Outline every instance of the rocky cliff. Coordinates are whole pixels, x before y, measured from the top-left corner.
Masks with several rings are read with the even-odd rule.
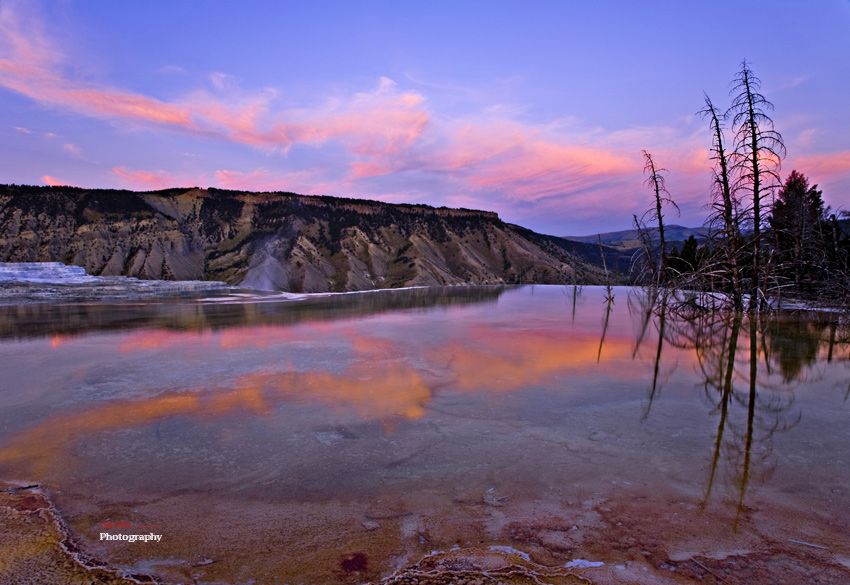
[[[345,291],[423,285],[537,283],[601,282],[601,271],[578,258],[588,252],[579,244],[535,233],[501,221],[495,213],[458,209],[434,208],[422,205],[394,205],[371,201],[279,193],[250,193],[209,189],[175,189],[146,193],[61,187],[0,186],[0,262],[60,262],[84,267],[90,275],[127,275],[144,279],[219,280],[249,288],[303,292]]]

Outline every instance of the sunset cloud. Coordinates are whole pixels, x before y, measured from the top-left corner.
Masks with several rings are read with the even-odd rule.
[[[44,175],[42,178],[42,182],[49,186],[66,186],[71,184],[69,182],[60,180],[48,175]]]
[[[290,128],[291,135],[300,142],[320,143],[332,138],[342,139],[353,153],[366,156],[381,156],[397,154],[409,147],[422,136],[429,121],[429,115],[421,106],[425,98],[413,93],[397,93],[395,83],[382,77],[378,89],[372,93],[356,95],[350,111],[319,116],[305,123],[293,124]]]
[[[464,122],[439,140],[437,147],[419,153],[408,161],[406,167],[392,166],[385,163],[363,163],[353,166],[353,173],[355,177],[376,176],[407,168],[424,169],[439,176],[449,177],[466,191],[483,191],[496,192],[509,201],[534,201],[558,195],[569,195],[627,174],[641,172],[637,156],[624,151],[586,144],[578,145],[546,135],[543,130],[507,120],[482,123]]]
[[[315,171],[308,170],[288,172],[272,172],[265,169],[258,169],[251,172],[243,172],[232,170],[216,170],[215,175],[218,186],[225,189],[251,191],[284,191],[302,194],[317,194],[325,192],[333,187],[321,179]]]
[[[796,157],[791,165],[786,164],[782,167],[795,168],[807,175],[818,177],[828,178],[850,172],[850,151],[841,152],[828,154]]]
[[[617,148],[604,145],[598,137],[584,136],[576,143],[504,117],[517,113],[509,108],[489,108],[485,121],[443,120],[435,125],[423,94],[402,89],[392,80],[382,76],[373,90],[325,99],[309,109],[277,109],[279,91],[268,88],[252,93],[241,90],[237,77],[217,71],[208,75],[213,92],[198,90],[173,103],[68,78],[61,65],[66,58],[39,34],[25,35],[7,10],[1,28],[9,35],[0,65],[0,84],[46,105],[65,108],[99,118],[120,120],[152,129],[168,129],[198,137],[221,140],[288,154],[295,145],[317,149],[332,141],[343,149],[343,160],[335,165],[348,170],[347,176],[332,178],[325,172],[301,169],[271,172],[263,168],[246,171],[220,169],[213,172],[220,187],[229,189],[307,192],[351,191],[353,181],[381,178],[411,171],[440,180],[453,197],[467,197],[474,202],[492,192],[507,202],[531,202],[562,195],[571,196],[630,174],[639,175],[641,167],[637,149],[622,148],[630,137],[623,135],[616,139]],[[152,189],[172,187],[182,183],[175,175],[164,170],[132,170],[117,165],[110,172],[126,184]],[[488,208],[492,204],[482,200],[471,206]],[[389,194],[377,191],[370,195],[378,198]]]
[[[355,162],[350,164],[351,172],[351,178],[356,179],[380,176],[390,174],[397,170],[394,166],[383,162]]]
[[[180,181],[175,177],[163,171],[144,171],[140,170],[132,171],[122,167],[114,167],[111,172],[122,179],[126,182],[131,184],[155,190],[178,186],[182,183],[186,186],[192,186],[184,181]]]
[[[294,111],[272,112],[271,102],[274,92],[266,92],[232,105],[201,96],[194,96],[195,102],[189,106],[199,123],[210,131],[232,141],[262,148],[278,149],[288,152],[293,145],[320,146],[329,141],[336,140],[353,156],[380,159],[397,154],[409,147],[422,136],[430,117],[422,106],[423,98],[416,94],[398,92],[390,80],[382,79],[376,91],[356,94],[344,100],[333,100],[331,104],[311,111]]]
[[[43,0],[0,0],[0,99],[7,115],[5,182],[36,182],[46,172],[97,187],[154,189],[193,184],[239,190],[286,191],[494,210],[505,220],[550,233],[589,233],[629,228],[633,214],[642,215],[649,201],[640,151],[646,148],[669,173],[668,186],[683,215],[675,220],[689,226],[703,222],[709,198],[711,138],[707,121],[697,116],[703,90],[722,97],[740,59],[728,41],[720,55],[671,51],[668,43],[646,43],[633,24],[605,17],[592,2],[576,10],[553,3],[538,11],[497,11],[490,15],[516,33],[505,37],[498,27],[475,27],[481,16],[466,6],[457,11],[457,24],[435,44],[421,7],[405,6],[400,12],[418,16],[393,23],[385,11],[355,10],[346,24],[323,20],[327,36],[313,34],[309,23],[322,15],[311,7],[294,13],[281,8],[237,22],[222,7],[209,7],[208,18],[226,29],[232,44],[210,46],[203,27],[183,27],[178,35],[159,25],[161,15],[140,3],[121,11],[68,5],[58,12]],[[830,205],[841,206],[850,167],[843,97],[846,81],[828,73],[840,50],[787,60],[763,43],[752,58],[776,107],[777,129],[783,131],[790,156],[782,169],[797,168],[828,189]],[[644,23],[665,20],[679,28],[707,26],[681,11],[648,10],[633,16]],[[372,34],[367,42],[352,38],[376,23],[400,28],[391,48],[386,37]],[[276,41],[279,31],[267,15],[279,12],[291,20],[287,44]],[[566,37],[587,52],[545,50]],[[631,53],[637,43],[654,53],[650,60]],[[663,74],[647,64],[677,61]],[[841,18],[821,21],[821,28],[835,31]],[[107,21],[114,35],[90,35]],[[699,34],[686,37],[694,48],[706,44]],[[46,169],[32,163],[37,156],[52,164]],[[816,63],[817,73],[793,63]],[[598,17],[604,28],[586,27]],[[738,34],[729,25],[726,40]]]
[[[712,152],[707,148],[696,147],[685,144],[674,150],[663,150],[657,151],[658,155],[653,154],[653,159],[657,158],[664,161],[664,166],[679,173],[706,175],[710,172],[714,165],[714,161],[711,160]]]
[[[295,143],[320,145],[330,140],[339,140],[353,155],[375,157],[397,154],[422,136],[430,116],[422,107],[423,97],[415,93],[398,91],[393,81],[382,77],[375,91],[356,94],[347,100],[335,100],[327,107],[305,112],[272,112],[270,103],[277,92],[267,89],[231,104],[221,96],[214,98],[198,93],[179,103],[168,103],[155,98],[66,78],[59,67],[65,57],[37,32],[23,34],[19,23],[10,10],[4,10],[0,19],[0,30],[7,38],[0,57],[0,84],[45,105],[67,108],[90,116],[144,124],[219,138],[255,146],[287,150]],[[221,95],[237,90],[238,81],[233,76],[214,72],[209,78],[213,86]]]
[[[59,80],[56,87],[50,89],[46,95],[29,96],[48,103],[70,107],[95,116],[152,122],[194,129],[196,126],[191,118],[191,109],[166,103],[150,98],[101,89],[64,88],[60,86],[65,80]]]
[[[135,119],[151,122],[188,127],[193,127],[190,113],[187,109],[146,97],[66,79],[60,72],[65,57],[46,40],[39,28],[28,23],[25,31],[16,15],[7,7],[0,10],[0,35],[6,40],[0,47],[0,85],[29,97],[42,104],[68,108],[81,113],[98,117]]]

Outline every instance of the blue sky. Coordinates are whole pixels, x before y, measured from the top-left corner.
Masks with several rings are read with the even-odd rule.
[[[288,191],[495,210],[506,220],[546,233],[578,235],[625,228],[651,204],[651,193],[643,184],[641,149],[647,149],[668,172],[667,184],[683,215],[667,220],[688,225],[702,224],[710,181],[708,125],[695,114],[703,105],[703,91],[720,107],[728,105],[730,83],[746,57],[775,108],[773,118],[789,149],[781,174],[797,169],[823,188],[825,201],[835,208],[850,208],[850,2],[846,0],[789,1],[527,2],[358,2],[18,1],[0,0],[0,182],[148,190],[176,186]]]

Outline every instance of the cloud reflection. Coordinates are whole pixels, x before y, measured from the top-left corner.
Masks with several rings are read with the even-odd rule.
[[[309,340],[312,351],[327,351],[331,343],[340,356],[323,362],[332,369],[299,370],[290,363],[280,363],[280,354],[273,353],[263,367],[238,376],[224,386],[211,385],[162,394],[143,400],[118,400],[54,416],[9,439],[0,451],[0,463],[26,466],[38,479],[87,436],[149,425],[169,417],[193,417],[201,421],[235,415],[288,417],[289,410],[282,405],[321,404],[339,416],[353,416],[382,425],[388,433],[401,421],[422,419],[437,392],[511,392],[567,374],[579,374],[584,368],[597,367],[598,336],[564,330],[547,331],[531,330],[505,331],[493,326],[458,327],[451,338],[422,350],[422,343],[411,344],[407,338],[381,338],[361,333],[356,322],[334,327],[321,323],[291,327],[265,326],[237,327],[213,333],[152,330],[125,334],[116,347],[119,357],[142,352],[169,352],[183,350],[213,361],[225,351],[269,349],[274,352],[294,342]],[[614,337],[606,342],[603,365],[631,358],[631,340]],[[50,344],[59,352],[86,338],[68,338]],[[615,376],[619,368],[608,368]]]
[[[53,417],[11,438],[0,451],[0,463],[22,465],[38,480],[71,452],[74,446],[85,437],[96,433],[123,430],[151,424],[169,417],[189,416],[201,419],[217,418],[235,414],[270,415],[279,405],[297,403],[320,403],[341,414],[352,413],[365,420],[378,422],[390,429],[396,420],[421,418],[431,397],[431,391],[421,376],[407,364],[390,363],[374,369],[366,362],[352,364],[344,373],[259,371],[237,377],[230,389],[198,389],[161,395],[143,400],[120,400]],[[280,416],[287,416],[282,410]]]
[[[615,337],[606,341],[601,363],[596,363],[599,347],[597,334],[586,332],[580,334],[570,331],[543,332],[539,331],[504,331],[489,327],[477,327],[468,331],[468,341],[454,342],[433,351],[432,358],[447,361],[457,389],[465,391],[479,391],[512,392],[530,385],[540,383],[557,375],[580,372],[588,368],[609,365],[613,362],[631,359],[631,340]],[[620,369],[608,367],[609,374],[616,376]]]

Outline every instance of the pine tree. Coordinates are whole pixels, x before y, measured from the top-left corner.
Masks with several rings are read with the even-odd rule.
[[[773,207],[770,222],[777,260],[777,269],[781,275],[793,280],[796,293],[810,292],[815,280],[822,280],[826,268],[828,253],[824,231],[824,224],[828,212],[822,199],[822,192],[817,189],[817,185],[809,187],[808,178],[794,169],[788,177],[779,192]]]

